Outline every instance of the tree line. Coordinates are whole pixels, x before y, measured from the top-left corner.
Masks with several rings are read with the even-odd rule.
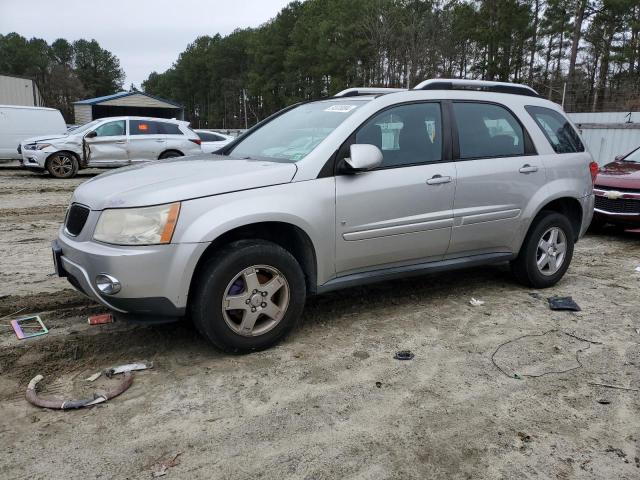
[[[125,76],[117,57],[100,46],[97,41],[80,39],[72,43],[61,38],[49,44],[44,40],[37,38],[27,39],[16,33],[10,33],[6,35],[0,35],[0,74],[18,75],[32,78],[37,82],[44,105],[61,110],[67,122],[73,122],[73,102],[81,99],[111,94],[121,90]]]
[[[509,81],[528,84],[553,101],[564,102],[567,111],[627,110],[640,107],[640,0],[629,0],[309,0],[290,3],[270,21],[260,27],[237,30],[227,36],[200,36],[181,53],[172,68],[162,73],[152,72],[142,86],[145,91],[184,104],[187,117],[198,127],[237,128],[253,124],[273,112],[293,102],[330,95],[346,87],[357,86],[412,87],[426,78],[445,77]]]

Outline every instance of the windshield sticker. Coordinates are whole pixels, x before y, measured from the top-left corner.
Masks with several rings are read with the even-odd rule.
[[[325,111],[330,112],[347,113],[356,108],[357,108],[357,105],[333,105],[324,110]]]

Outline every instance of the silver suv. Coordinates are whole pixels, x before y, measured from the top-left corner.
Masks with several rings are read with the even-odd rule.
[[[569,267],[575,243],[589,226],[593,209],[592,184],[597,168],[562,110],[527,87],[501,83],[445,80],[427,80],[411,90],[350,89],[330,98],[294,105],[268,118],[218,152],[109,172],[78,186],[53,250],[58,274],[66,277],[79,290],[114,311],[153,321],[189,316],[206,339],[225,351],[242,352],[269,347],[289,332],[301,316],[306,296],[366,283],[471,266],[509,262],[518,281],[540,289],[557,283]]]
[[[201,153],[201,141],[198,135],[189,128],[189,123],[184,121],[145,117],[109,117],[96,120],[75,128],[63,135],[52,135],[30,138],[21,143],[19,151],[22,155],[21,163],[23,167],[33,171],[48,171],[54,178],[72,178],[81,168],[112,168],[154,160]]]

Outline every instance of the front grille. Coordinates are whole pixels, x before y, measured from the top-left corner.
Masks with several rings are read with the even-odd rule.
[[[72,204],[67,213],[65,221],[65,228],[68,233],[73,236],[77,236],[82,230],[85,224],[87,219],[90,212],[89,208],[81,205],[76,204]]]
[[[630,199],[611,199],[599,196],[595,196],[595,208],[606,212],[623,214],[626,213],[640,213],[640,200]]]

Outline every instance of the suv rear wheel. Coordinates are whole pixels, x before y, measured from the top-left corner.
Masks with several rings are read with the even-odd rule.
[[[282,339],[296,324],[303,310],[306,292],[304,275],[298,263],[288,251],[273,243],[260,240],[241,240],[224,247],[205,264],[198,278],[191,307],[191,315],[196,328],[215,346],[224,351],[235,353],[243,353],[267,348]]]
[[[534,221],[526,237],[518,256],[511,264],[512,271],[517,280],[526,285],[538,288],[545,288],[555,285],[563,276],[567,270],[572,258],[574,247],[574,233],[570,222],[565,216],[556,212],[542,211]]]

